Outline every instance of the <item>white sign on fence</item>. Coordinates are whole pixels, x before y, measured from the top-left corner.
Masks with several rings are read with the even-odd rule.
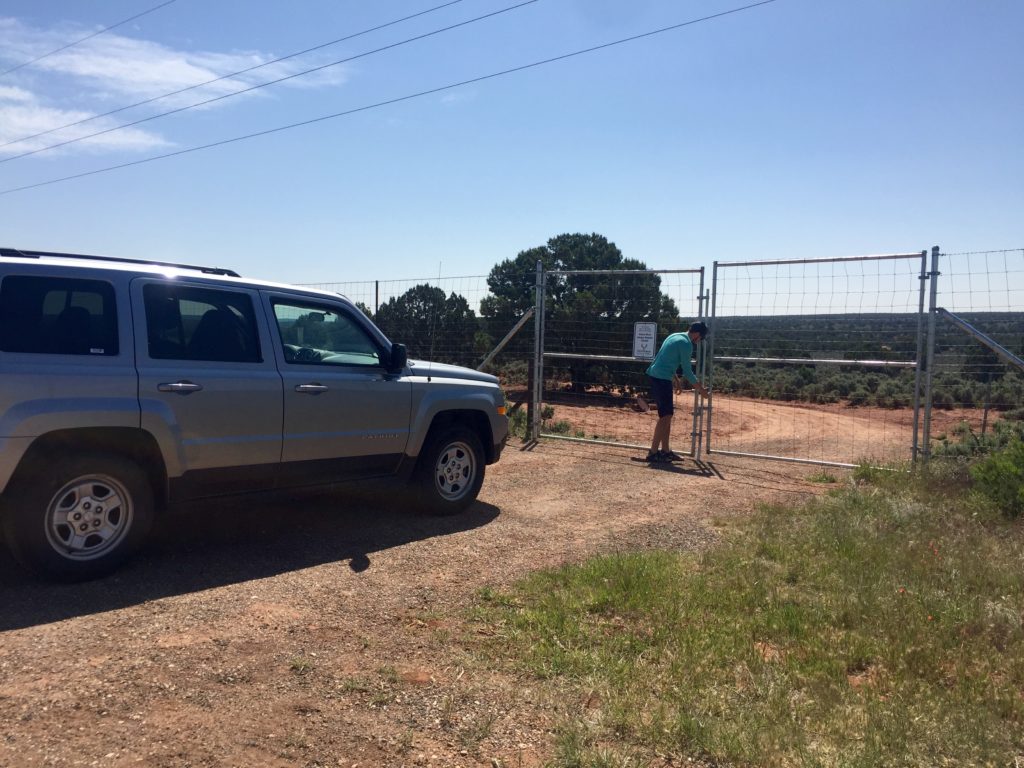
[[[640,359],[653,359],[655,355],[655,349],[657,337],[657,324],[653,322],[634,322],[633,357]]]

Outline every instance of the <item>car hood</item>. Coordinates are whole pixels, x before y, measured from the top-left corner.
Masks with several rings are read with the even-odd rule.
[[[483,382],[491,384],[498,384],[498,378],[492,375],[464,367],[441,363],[418,360],[409,360],[408,364],[412,369],[413,374],[419,376],[433,376],[454,379],[459,379]]]

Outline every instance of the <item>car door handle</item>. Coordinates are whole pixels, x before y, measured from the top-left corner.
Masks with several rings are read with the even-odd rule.
[[[157,391],[175,393],[185,395],[202,390],[204,388],[200,385],[189,381],[178,381],[180,382],[158,384]]]
[[[316,383],[312,383],[308,384],[295,385],[295,391],[299,393],[312,394],[319,394],[328,391],[328,386]]]

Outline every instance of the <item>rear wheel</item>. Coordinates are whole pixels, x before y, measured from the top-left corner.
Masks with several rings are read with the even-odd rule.
[[[480,439],[474,431],[461,427],[447,427],[430,436],[420,456],[417,472],[417,497],[420,504],[427,512],[438,515],[456,514],[464,510],[476,499],[483,482],[486,464]]]
[[[153,493],[145,475],[135,463],[115,455],[98,454],[90,456],[61,457],[35,472],[22,471],[5,495],[3,519],[5,538],[15,559],[37,574],[64,581],[78,581],[97,577],[113,570],[141,544],[153,523]]]

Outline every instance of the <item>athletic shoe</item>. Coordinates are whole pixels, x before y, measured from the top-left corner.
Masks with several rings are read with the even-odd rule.
[[[680,461],[684,458],[673,451],[668,451],[666,452],[661,452],[662,460],[667,461]]]
[[[664,462],[666,459],[661,451],[652,451],[647,454],[645,461],[654,463],[659,462]]]

